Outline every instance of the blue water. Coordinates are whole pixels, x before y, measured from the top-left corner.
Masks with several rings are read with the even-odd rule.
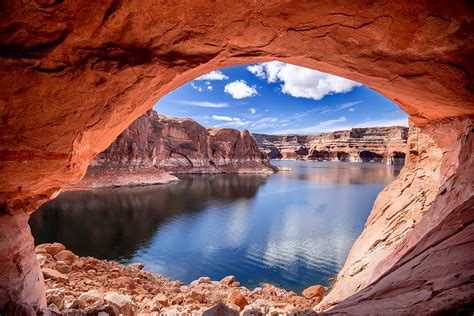
[[[399,173],[399,167],[372,163],[346,163],[287,161],[274,161],[274,165],[291,167],[294,171],[282,172],[271,175],[207,175],[185,176],[180,183],[156,186],[108,189],[79,192],[65,192],[33,214],[30,223],[36,243],[59,241],[79,255],[115,260],[125,263],[138,262],[145,264],[145,269],[175,279],[190,282],[201,276],[208,276],[216,280],[228,275],[235,275],[242,284],[252,289],[265,281],[298,292],[310,284],[330,284],[329,279],[337,274],[343,264],[351,246],[360,233],[377,195]]]

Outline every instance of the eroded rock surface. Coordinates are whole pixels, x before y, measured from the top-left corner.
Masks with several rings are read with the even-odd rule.
[[[337,277],[332,289],[318,306],[323,310],[341,302],[330,312],[337,313],[381,313],[388,308],[395,314],[424,312],[431,313],[442,310],[454,312],[462,311],[474,302],[474,255],[470,249],[474,246],[473,223],[474,215],[472,211],[474,201],[472,187],[474,135],[472,129],[473,123],[472,119],[446,121],[420,130],[412,126],[408,140],[409,154],[407,162],[399,177],[379,194],[362,234],[354,244],[343,267]],[[437,145],[432,138],[438,138]],[[442,154],[449,151],[450,155]]]
[[[207,128],[190,119],[182,119],[160,116],[151,109],[135,121],[104,151],[98,154],[91,163],[85,176],[74,188],[101,187],[127,185],[156,184],[165,183],[179,180],[168,173],[272,173],[273,169],[265,153],[261,152],[251,134],[247,131],[242,132],[232,129]]]
[[[460,149],[464,144],[467,126],[455,123],[474,114],[472,44],[474,9],[472,0],[423,2],[382,0],[375,3],[359,1],[264,1],[223,1],[210,4],[206,1],[166,4],[143,0],[89,2],[86,7],[83,1],[23,1],[5,0],[0,13],[0,106],[2,121],[0,128],[0,158],[1,230],[0,309],[11,299],[45,306],[44,291],[32,251],[33,241],[27,227],[27,214],[58,194],[61,189],[79,181],[94,156],[107,148],[120,133],[162,96],[186,82],[209,71],[236,64],[278,60],[335,74],[366,84],[395,102],[420,126],[424,126],[443,154],[439,181],[423,183],[428,187],[439,186],[441,190],[428,209],[421,208],[422,218],[413,230],[402,237],[393,253],[377,265],[377,284],[348,302],[355,308],[366,305],[370,296],[393,306],[402,299],[382,286],[389,275],[400,281],[407,277],[391,269],[430,232],[434,232],[457,207],[467,201],[472,193],[472,164],[461,169]],[[446,254],[437,266],[429,260],[418,265],[428,271],[463,271],[464,265],[457,266]],[[426,300],[434,308],[449,308],[465,301],[463,297],[444,299],[445,287]],[[423,285],[399,288],[405,298]],[[471,251],[467,251],[452,259],[464,263]],[[406,185],[403,193],[416,195],[416,187]],[[420,247],[420,256],[436,248]],[[457,217],[466,227],[470,222],[458,213]],[[463,155],[471,156],[472,147]],[[472,290],[463,293],[471,297]],[[444,121],[445,127],[436,130]]]
[[[277,135],[253,134],[260,148],[266,152],[270,159],[290,159],[328,161],[376,162],[386,162],[389,164],[403,164],[405,158],[407,147],[406,142],[408,133],[408,129],[404,127],[378,127],[374,128],[355,128],[348,130],[332,132],[315,135]]]

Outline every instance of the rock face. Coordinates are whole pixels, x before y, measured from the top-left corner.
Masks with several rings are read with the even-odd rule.
[[[85,176],[76,187],[97,187],[155,183],[164,183],[177,180],[171,173],[269,173],[273,171],[266,154],[260,151],[254,139],[248,131],[241,132],[234,129],[205,128],[191,119],[180,119],[161,116],[151,109],[135,121],[104,151],[98,154],[91,163]]]
[[[472,280],[465,276],[471,270],[473,234],[465,234],[472,226],[471,212],[464,213],[472,198],[472,118],[474,114],[473,47],[472,25],[474,10],[472,1],[399,1],[379,0],[376,4],[359,1],[226,1],[218,2],[198,1],[158,5],[150,0],[112,1],[95,1],[85,6],[83,1],[5,0],[0,13],[0,107],[2,122],[0,129],[0,310],[11,300],[44,306],[46,302],[41,274],[33,254],[33,241],[27,225],[28,215],[46,201],[55,197],[61,189],[79,181],[84,175],[90,162],[96,154],[106,149],[120,133],[164,95],[186,82],[211,70],[238,64],[279,60],[345,77],[366,84],[398,104],[433,142],[441,154],[440,164],[430,168],[439,177],[435,183],[419,178],[423,185],[413,186],[396,181],[400,193],[416,195],[422,202],[425,198],[417,189],[437,191],[430,205],[421,202],[414,228],[400,237],[396,245],[357,288],[360,292],[351,298],[354,288],[342,295],[341,285],[336,284],[333,295],[324,302],[346,300],[336,308],[355,311],[358,307],[379,315],[393,306],[412,314],[426,313],[425,305],[431,310],[459,309],[473,301]],[[403,219],[402,213],[406,206],[401,197],[393,207],[393,217],[385,217],[383,207],[376,212],[386,221]],[[457,292],[445,286],[457,285],[464,287]],[[356,263],[358,256],[354,250],[349,261]],[[405,174],[417,173],[415,163]],[[380,225],[379,233],[391,230]],[[419,164],[429,161],[429,152]],[[446,280],[461,280],[460,284]],[[375,225],[368,221],[367,228]],[[413,277],[407,282],[407,274]],[[418,301],[405,300],[412,297]]]
[[[354,128],[350,130],[339,131],[314,135],[277,135],[253,134],[260,148],[266,152],[270,159],[292,159],[307,160],[330,161],[385,162],[388,164],[403,164],[407,148],[407,142],[408,128],[397,126],[396,127]]]
[[[466,189],[466,185],[472,185],[474,137],[472,119],[449,121],[434,125],[424,131],[412,126],[408,137],[409,155],[406,164],[398,178],[379,194],[362,234],[354,244],[342,269],[338,275],[332,289],[318,306],[321,310],[342,302],[329,312],[337,314],[369,313],[387,308],[395,314],[415,314],[423,309],[425,313],[434,313],[441,310],[462,310],[474,301],[474,284],[471,279],[474,266],[474,256],[469,249],[473,247],[473,213],[474,199],[472,189]],[[432,298],[442,292],[438,300]],[[443,151],[449,151],[450,155],[443,155]],[[438,145],[433,139],[438,139]]]

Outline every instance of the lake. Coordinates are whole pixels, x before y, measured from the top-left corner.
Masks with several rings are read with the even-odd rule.
[[[330,285],[330,279],[340,270],[353,243],[360,234],[378,193],[399,174],[400,166],[372,163],[272,161],[273,165],[291,167],[294,171],[280,172],[270,175],[190,175],[182,177],[182,182],[164,185],[107,189],[61,193],[56,199],[47,203],[31,216],[30,223],[36,244],[58,241],[80,256],[90,256],[127,263],[142,262],[146,270],[188,283],[202,276],[207,276],[216,281],[227,275],[235,275],[242,285],[253,288],[265,282],[299,292],[309,285],[318,284]]]

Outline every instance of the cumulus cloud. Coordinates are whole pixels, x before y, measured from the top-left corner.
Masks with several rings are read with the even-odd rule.
[[[241,99],[253,96],[258,94],[255,86],[249,86],[246,82],[245,80],[237,80],[235,81],[230,83],[225,86],[224,91],[225,92],[229,94],[235,99]]]
[[[255,64],[257,65],[252,65],[247,67],[247,70],[256,76],[261,79],[265,79],[266,77],[266,73],[263,66],[260,64]]]
[[[241,119],[239,118],[234,118],[227,116],[212,115],[212,117],[210,117],[214,120],[223,121],[230,121],[228,122],[235,121],[241,121]]]
[[[355,87],[360,86],[359,83],[343,78],[302,67],[297,66],[276,61],[274,61],[246,67],[246,69],[261,79],[265,79],[269,83],[281,83],[281,92],[295,97],[308,98],[316,100],[320,100],[327,95],[338,93],[345,93],[350,91]]]
[[[185,101],[176,101],[176,103],[187,105],[202,107],[215,108],[224,108],[229,106],[229,104],[225,102],[207,102],[205,101],[201,102],[193,101],[189,101],[183,100]]]
[[[229,77],[225,75],[225,74],[218,70],[216,71],[212,71],[197,78],[194,80],[225,80],[229,79]]]
[[[253,115],[257,113],[255,112],[257,112],[255,108],[249,108],[249,113]]]

